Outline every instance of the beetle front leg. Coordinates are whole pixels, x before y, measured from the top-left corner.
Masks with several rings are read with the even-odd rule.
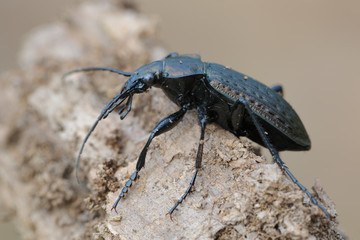
[[[311,199],[311,201],[323,211],[329,219],[331,219],[331,215],[330,214],[312,195],[295,177],[290,171],[283,161],[281,159],[276,149],[273,147],[268,138],[265,131],[259,122],[249,105],[245,98],[239,98],[238,101],[244,105],[252,120],[264,144],[268,149],[273,157],[273,158],[282,171],[284,171],[289,177],[292,181],[294,183]]]
[[[195,165],[195,171],[193,176],[187,189],[180,199],[177,201],[175,205],[171,208],[167,214],[169,214],[171,219],[171,215],[178,206],[178,205],[182,203],[183,201],[187,196],[190,192],[192,187],[194,186],[197,174],[199,169],[200,169],[202,160],[203,153],[204,137],[207,120],[205,115],[200,118],[201,129],[201,133],[200,140],[198,148],[196,160]]]
[[[119,196],[113,205],[112,210],[113,208],[116,212],[116,207],[118,203],[121,199],[125,197],[125,194],[127,194],[129,189],[138,178],[138,173],[145,164],[145,160],[148,148],[153,138],[157,136],[170,130],[177,125],[185,114],[189,107],[187,104],[186,106],[184,106],[178,111],[168,116],[160,121],[155,127],[152,131],[149,138],[142,151],[138,159],[135,172],[131,175],[129,179],[126,183],[121,192]]]

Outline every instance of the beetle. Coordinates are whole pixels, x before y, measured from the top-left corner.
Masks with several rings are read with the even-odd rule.
[[[301,151],[310,149],[311,143],[305,128],[296,112],[283,97],[283,91],[280,85],[270,88],[250,77],[219,64],[203,62],[198,54],[181,55],[177,53],[172,53],[163,59],[142,66],[131,73],[111,68],[100,67],[82,68],[76,69],[66,74],[87,71],[108,71],[130,77],[122,87],[120,93],[116,94],[106,105],[84,139],[76,161],[76,177],[78,181],[78,171],[81,154],[88,139],[101,119],[105,119],[115,108],[120,107],[119,116],[123,120],[131,110],[133,95],[143,93],[151,87],[161,88],[168,98],[181,108],[177,111],[164,118],[155,126],[150,135],[138,158],[135,171],[126,183],[112,208],[116,211],[117,203],[122,199],[139,176],[139,171],[143,168],[148,148],[154,137],[166,132],[176,126],[181,120],[187,111],[191,109],[196,109],[201,127],[201,132],[195,164],[195,171],[188,187],[185,192],[167,214],[171,215],[187,196],[194,185],[202,160],[205,130],[208,123],[214,123],[238,137],[244,136],[265,147],[269,150],[274,160],[280,168],[311,200],[317,206],[324,212],[330,220],[331,216],[329,213],[293,175],[279,156],[278,152],[286,150]]]

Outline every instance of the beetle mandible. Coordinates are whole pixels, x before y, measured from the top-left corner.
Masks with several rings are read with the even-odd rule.
[[[117,204],[125,195],[138,177],[139,172],[144,165],[148,148],[153,138],[175,127],[181,120],[187,111],[191,109],[196,109],[201,127],[200,139],[195,164],[195,171],[187,189],[178,201],[169,211],[170,216],[180,203],[186,198],[195,182],[202,160],[205,130],[208,123],[215,123],[239,137],[244,136],[265,147],[269,150],[274,160],[284,173],[325,213],[327,217],[332,218],[329,213],[293,175],[279,156],[278,151],[289,150],[299,151],[304,150],[309,150],[311,145],[308,135],[298,115],[282,96],[282,89],[280,85],[270,88],[254,79],[219,64],[203,62],[199,55],[194,54],[180,55],[176,53],[171,53],[162,60],[143,65],[132,73],[125,72],[115,69],[102,67],[82,68],[76,69],[66,74],[85,71],[109,71],[130,77],[122,87],[121,91],[108,102],[86,136],[81,146],[76,163],[76,176],[78,180],[78,170],[81,154],[89,137],[101,119],[105,119],[114,109],[120,106],[119,114],[122,120],[131,110],[133,95],[144,92],[151,87],[157,87],[162,89],[168,98],[179,106],[180,110],[162,119],[153,129],[137,160],[136,169],[124,186],[118,198],[113,205],[112,209],[116,209]],[[121,104],[126,100],[125,104]]]

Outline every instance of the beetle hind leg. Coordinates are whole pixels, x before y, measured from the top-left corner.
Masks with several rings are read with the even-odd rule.
[[[265,131],[257,119],[255,115],[249,105],[245,98],[239,98],[238,101],[244,105],[252,120],[264,144],[268,149],[273,157],[274,160],[283,172],[285,172],[292,181],[295,184],[309,197],[311,201],[323,211],[329,219],[331,219],[331,215],[330,214],[312,195],[295,177],[290,171],[283,161],[281,159],[277,151],[272,145],[266,135]]]

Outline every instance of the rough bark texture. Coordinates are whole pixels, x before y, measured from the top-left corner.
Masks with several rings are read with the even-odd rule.
[[[126,78],[109,73],[79,73],[61,79],[65,72],[78,67],[93,66],[115,67],[127,71],[132,71],[143,64],[163,57],[166,51],[155,41],[156,22],[121,4],[103,3],[85,3],[67,13],[63,21],[46,25],[33,32],[27,39],[21,52],[20,69],[1,74],[0,157],[0,196],[3,214],[11,215],[26,239],[292,239],[342,239],[335,222],[327,220],[323,213],[295,186],[286,178],[274,163],[267,163],[264,158],[255,154],[251,142],[246,139],[240,139],[214,125],[209,125],[206,132],[203,162],[194,190],[173,215],[173,222],[165,215],[188,186],[194,170],[194,164],[200,132],[195,111],[190,111],[175,129],[154,139],[148,153],[146,166],[140,173],[140,178],[125,199],[118,204],[117,213],[110,209],[121,188],[134,170],[137,158],[153,126],[164,117],[178,109],[159,89],[152,89],[147,93],[134,97],[133,110],[122,122],[115,113],[101,121],[85,148],[80,166],[81,185],[77,184],[74,175],[74,162],[82,140],[108,99],[118,92]],[[331,214],[336,215],[334,205],[317,184],[317,196]]]

